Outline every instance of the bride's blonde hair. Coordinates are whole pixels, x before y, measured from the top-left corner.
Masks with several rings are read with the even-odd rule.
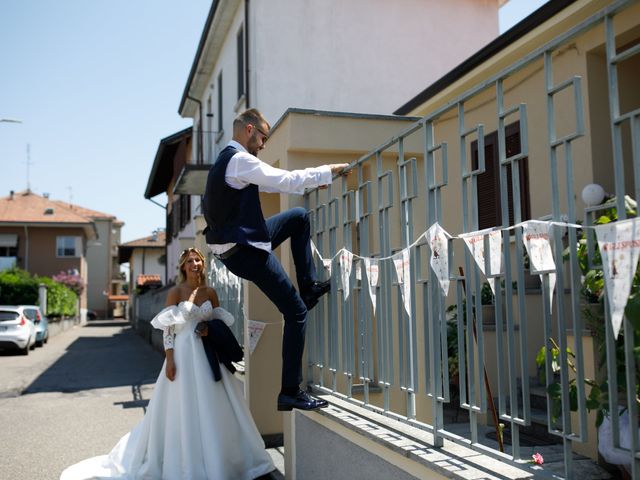
[[[204,285],[206,284],[206,261],[204,256],[198,249],[194,247],[190,247],[182,251],[179,257],[178,270],[178,275],[177,282],[178,284],[182,283],[186,281],[186,275],[183,268],[188,258],[190,253],[196,254],[202,262],[203,268],[200,274],[200,283]]]

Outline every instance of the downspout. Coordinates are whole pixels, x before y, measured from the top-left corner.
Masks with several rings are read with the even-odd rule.
[[[250,52],[249,43],[249,6],[250,0],[245,0],[244,6],[245,24],[245,73],[245,97],[246,109],[251,108],[250,102],[249,73],[249,50]]]
[[[198,104],[199,108],[199,121],[198,138],[197,142],[198,146],[198,161],[197,163],[201,165],[204,164],[203,155],[203,139],[202,134],[204,126],[203,127],[202,108],[202,102],[199,100],[189,95],[186,95],[186,99],[187,98],[193,101]]]
[[[28,271],[29,269],[29,238],[27,225],[25,223],[24,227],[25,237],[25,255],[24,270]]]

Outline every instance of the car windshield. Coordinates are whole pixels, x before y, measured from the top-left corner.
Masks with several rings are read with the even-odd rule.
[[[9,321],[17,319],[19,317],[19,313],[14,311],[0,311],[0,322],[5,321]]]

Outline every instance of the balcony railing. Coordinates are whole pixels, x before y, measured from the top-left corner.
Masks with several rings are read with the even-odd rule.
[[[464,444],[504,461],[523,462],[522,433],[534,423],[546,425],[547,434],[563,445],[565,478],[575,477],[571,454],[579,443],[595,442],[597,412],[626,410],[631,425],[627,438],[620,438],[621,416],[614,413],[607,418],[613,432],[611,450],[627,458],[632,478],[640,478],[637,390],[637,318],[624,317],[620,334],[616,340],[608,307],[613,295],[601,281],[598,291],[589,282],[603,279],[591,224],[602,215],[616,211],[618,222],[637,214],[627,197],[640,198],[640,108],[627,100],[637,85],[625,63],[640,53],[640,42],[624,43],[615,33],[620,20],[636,3],[619,0],[438,108],[401,133],[350,165],[351,175],[326,189],[308,192],[305,201],[312,218],[314,244],[332,269],[332,293],[311,312],[308,333],[308,380],[315,388],[432,432],[436,448],[446,439]],[[538,287],[528,288],[524,225],[533,215],[547,225],[555,269],[530,267],[541,281]],[[484,240],[486,259],[479,265],[461,237],[489,226],[500,233],[500,268],[493,270],[488,240]],[[576,202],[585,183],[593,183],[613,173],[615,190],[613,203],[587,208]],[[424,233],[438,223],[454,237],[445,241],[449,271],[444,280],[432,269],[435,248]],[[497,422],[506,428],[496,435],[511,444],[503,449],[487,447],[482,433]],[[363,259],[378,260],[378,282],[372,282]],[[488,318],[483,300],[491,300],[494,320]],[[541,392],[542,405],[535,405],[536,392]],[[601,79],[606,92],[593,86]],[[442,281],[451,283],[445,295]],[[586,56],[585,44],[596,57]],[[633,293],[639,295],[636,275]],[[482,286],[492,279],[493,289]],[[318,260],[320,272],[326,264]]]

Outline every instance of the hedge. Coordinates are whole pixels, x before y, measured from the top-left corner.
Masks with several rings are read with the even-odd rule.
[[[52,317],[72,316],[76,315],[77,302],[78,298],[76,294],[70,289],[48,277],[37,277],[38,282],[47,285],[47,316]]]
[[[77,302],[78,297],[73,291],[48,277],[32,276],[27,272],[20,269],[16,268],[0,272],[0,304],[9,305],[35,305],[39,303],[38,289],[40,284],[45,284],[47,287],[47,316],[52,317],[73,316],[76,314]]]
[[[19,269],[11,269],[0,272],[0,304],[7,305],[22,305],[20,304],[34,305],[38,300],[38,281],[27,272]]]

